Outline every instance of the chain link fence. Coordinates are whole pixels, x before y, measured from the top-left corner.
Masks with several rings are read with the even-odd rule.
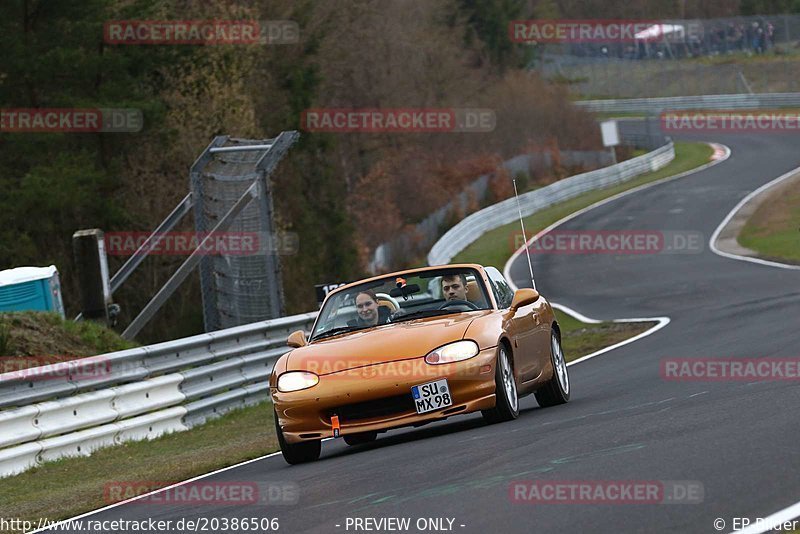
[[[256,250],[230,254],[210,254],[203,257],[199,265],[204,312],[205,328],[207,332],[283,316],[284,304],[281,276],[279,236],[274,227],[272,194],[269,175],[297,136],[296,132],[285,132],[275,139],[259,140],[217,138],[193,165],[191,173],[191,186],[195,204],[195,225],[198,233],[208,233],[255,183],[259,184],[259,194],[241,210],[227,230],[230,236],[243,236],[254,240],[257,245]]]
[[[695,20],[662,21],[678,30],[657,40],[638,39],[633,42],[615,43],[566,43],[541,45],[539,57],[530,67],[540,71],[545,78],[568,85],[572,92],[595,97],[647,97],[760,92],[800,92],[800,82],[796,75],[800,53],[800,15],[776,15]]]

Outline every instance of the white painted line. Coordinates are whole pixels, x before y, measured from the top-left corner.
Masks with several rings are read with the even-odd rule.
[[[762,192],[778,184],[796,174],[800,171],[800,166],[758,188],[743,198],[727,215],[713,233],[709,241],[709,248],[717,255],[731,259],[753,263],[767,266],[793,270],[800,270],[800,265],[793,265],[730,253],[721,250],[717,248],[716,243],[721,232],[739,210],[753,198]]]
[[[655,322],[659,323],[649,329],[637,335],[615,344],[604,348],[567,363],[567,367],[590,359],[648,336],[656,332],[670,323],[670,317],[655,317],[653,318],[643,318],[621,319],[615,320],[612,322]],[[603,321],[587,317],[563,305],[551,301],[551,306],[573,316],[580,321],[585,323],[594,324],[602,323]]]
[[[97,509],[82,514],[71,518],[62,520],[37,530],[31,531],[26,534],[34,534],[48,530],[58,530],[58,525],[62,525],[71,521],[79,520],[94,514],[115,508],[124,504],[128,504],[143,498],[149,496],[198,480],[208,477],[212,475],[236,468],[282,454],[278,451],[263,456],[223,468],[180,482],[122,501]]]
[[[765,518],[759,523],[752,524],[743,529],[731,532],[731,534],[761,534],[773,530],[771,527],[794,519],[800,517],[800,501]]]
[[[689,398],[692,398],[701,395],[709,393],[707,392],[709,391],[704,391],[702,392],[696,393],[689,396]]]

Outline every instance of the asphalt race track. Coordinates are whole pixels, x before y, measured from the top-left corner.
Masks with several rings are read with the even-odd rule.
[[[456,533],[716,532],[714,519],[723,518],[730,533],[733,517],[764,517],[800,500],[800,427],[800,386],[790,381],[689,382],[664,380],[660,374],[661,358],[795,358],[800,356],[800,272],[727,259],[708,250],[708,239],[730,210],[749,192],[800,165],[798,142],[794,135],[733,134],[703,139],[723,143],[733,150],[729,160],[686,177],[651,187],[598,207],[566,223],[559,230],[658,230],[702,233],[702,251],[688,254],[586,255],[536,254],[534,264],[539,290],[549,298],[596,319],[668,316],[672,322],[651,336],[571,367],[572,399],[568,405],[541,410],[532,396],[522,400],[519,420],[487,427],[479,415],[461,416],[427,427],[383,433],[375,443],[353,448],[338,440],[325,442],[320,462],[291,467],[276,455],[210,476],[205,482],[254,482],[261,484],[296,484],[300,501],[293,505],[172,505],[133,502],[87,516],[92,520],[278,517],[281,532],[355,532],[347,518],[411,518],[410,532],[416,532],[417,518],[449,518]],[[511,502],[511,482],[537,479],[572,480],[698,481],[704,488],[701,504],[536,504]],[[518,286],[526,286],[528,264],[521,256],[511,269]]]

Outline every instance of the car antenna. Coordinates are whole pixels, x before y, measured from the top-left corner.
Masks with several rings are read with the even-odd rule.
[[[515,178],[512,177],[512,181],[514,189],[514,192],[517,204],[520,223],[524,242],[524,245],[527,257],[532,286],[535,291],[536,289],[536,285],[535,283],[530,252],[526,235],[524,225],[516,182]]]

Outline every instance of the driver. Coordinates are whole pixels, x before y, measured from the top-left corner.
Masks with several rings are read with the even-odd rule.
[[[390,314],[387,308],[378,304],[378,300],[376,294],[371,290],[362,290],[356,296],[355,303],[357,308],[358,318],[348,322],[348,326],[367,327],[374,326],[387,323],[389,318]]]
[[[442,283],[442,293],[447,301],[456,300],[467,301],[466,277],[462,272],[457,274],[443,276],[441,283]]]

